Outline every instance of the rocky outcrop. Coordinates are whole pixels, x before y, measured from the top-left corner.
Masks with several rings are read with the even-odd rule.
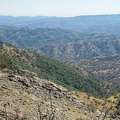
[[[29,120],[38,120],[38,117],[41,115],[44,119],[45,120],[49,118],[50,118],[51,114],[56,118],[54,119],[65,120],[70,120],[85,119],[89,120],[93,119],[93,118],[97,120],[98,116],[100,115],[100,111],[92,107],[88,107],[87,104],[83,104],[76,95],[59,85],[47,80],[38,78],[36,74],[35,73],[24,70],[18,69],[20,70],[13,71],[6,69],[0,71],[0,98],[0,106],[1,110],[0,112],[1,119],[6,117],[5,116],[5,109],[6,109],[9,119],[11,114],[13,115],[13,119],[17,115],[12,113],[16,113],[16,108],[17,108],[19,115],[23,114],[25,118]],[[4,111],[4,115],[1,115],[3,113]],[[4,104],[5,105],[7,106],[5,108]]]

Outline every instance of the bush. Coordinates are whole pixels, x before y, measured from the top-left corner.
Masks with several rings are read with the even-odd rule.
[[[7,54],[5,54],[5,53],[0,51],[0,69],[8,68],[9,69],[13,69],[13,60],[12,56],[11,56]]]

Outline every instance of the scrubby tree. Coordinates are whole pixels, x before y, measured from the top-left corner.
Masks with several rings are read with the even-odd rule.
[[[9,55],[4,53],[5,52],[0,52],[0,69],[8,68],[9,69],[13,69],[13,60],[12,56]]]

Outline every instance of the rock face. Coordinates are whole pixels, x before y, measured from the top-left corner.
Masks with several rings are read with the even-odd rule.
[[[44,119],[42,120],[47,120],[51,117],[52,117],[56,120],[79,120],[79,119],[83,120],[87,119],[88,120],[92,120],[93,118],[97,120],[97,118],[100,114],[100,112],[94,108],[94,110],[81,102],[78,98],[78,97],[74,95],[69,91],[61,86],[49,81],[42,79],[38,78],[36,74],[32,72],[30,72],[26,70],[19,70],[13,71],[6,69],[0,71],[0,119],[2,120],[6,118],[6,114],[4,113],[7,113],[7,117],[13,119],[14,117],[24,118],[28,120],[37,120],[40,116]]]

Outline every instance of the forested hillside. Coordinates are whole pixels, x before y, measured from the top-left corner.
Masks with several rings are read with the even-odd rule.
[[[70,89],[74,89],[85,92],[89,94],[91,94],[95,96],[102,97],[106,95],[106,94],[108,95],[117,93],[116,89],[115,91],[115,86],[108,83],[104,81],[102,81],[96,77],[93,76],[93,77],[83,75],[78,69],[80,68],[73,67],[63,64],[63,63],[40,54],[36,53],[29,52],[28,50],[21,49],[15,48],[11,46],[7,46],[6,44],[1,43],[1,50],[5,53],[6,53],[10,54],[13,58],[15,66],[14,67],[15,69],[20,68],[29,70],[37,73],[40,78],[45,78],[49,80],[51,80],[66,87]],[[109,92],[109,88],[113,90]],[[107,90],[106,85],[109,86]],[[107,93],[105,92],[108,91]]]

